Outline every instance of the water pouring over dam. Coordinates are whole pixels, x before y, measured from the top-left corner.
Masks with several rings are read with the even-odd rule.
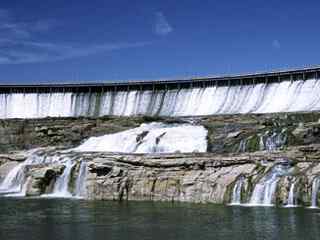
[[[320,110],[320,81],[318,81],[318,68],[292,71],[245,75],[241,76],[170,81],[146,82],[137,82],[83,85],[79,84],[24,86],[0,86],[0,118],[40,118],[49,116],[53,117],[114,115],[121,116],[143,115],[156,116],[189,116],[223,114],[267,113],[276,112],[313,111]]]

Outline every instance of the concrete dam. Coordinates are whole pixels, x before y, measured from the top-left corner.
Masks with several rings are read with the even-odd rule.
[[[102,116],[106,115],[127,116],[141,115],[156,116],[193,116],[223,114],[263,113],[282,112],[315,111],[320,110],[320,83],[318,79],[320,67],[274,72],[231,76],[198,78],[178,80],[98,83],[84,84],[51,84],[29,85],[0,85],[0,118],[30,118],[82,116]]]

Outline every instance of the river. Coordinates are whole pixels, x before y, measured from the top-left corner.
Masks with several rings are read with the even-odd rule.
[[[148,239],[158,240],[173,239],[193,240],[208,239],[222,239],[226,240],[237,239],[279,239],[283,240],[314,239],[319,239],[320,229],[320,210],[314,209],[294,208],[258,207],[227,206],[210,204],[135,202],[89,201],[66,199],[28,199],[0,198],[0,240],[45,239],[49,240],[53,239],[62,240],[67,239],[82,240],[117,239],[121,240]]]

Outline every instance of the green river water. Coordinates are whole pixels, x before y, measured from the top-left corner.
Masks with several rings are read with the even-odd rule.
[[[310,239],[320,239],[320,209],[261,207],[250,207],[228,206],[208,204],[158,203],[148,202],[134,202],[90,201],[59,199],[24,199],[0,198],[0,240],[15,239],[20,240],[47,239],[94,240],[98,239],[141,240],[146,239],[161,240],[172,239],[179,240],[222,239],[226,240],[237,239],[279,239],[283,240]]]

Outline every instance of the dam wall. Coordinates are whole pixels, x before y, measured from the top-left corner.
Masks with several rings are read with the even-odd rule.
[[[33,118],[56,117],[76,117],[80,116],[95,117],[108,115],[123,116],[145,115],[150,116],[192,116],[224,114],[266,113],[281,112],[316,111],[320,110],[320,83],[318,79],[320,68],[309,68],[298,70],[222,77],[202,78],[182,80],[122,82],[91,84],[12,85],[6,85],[0,86],[0,118]]]

